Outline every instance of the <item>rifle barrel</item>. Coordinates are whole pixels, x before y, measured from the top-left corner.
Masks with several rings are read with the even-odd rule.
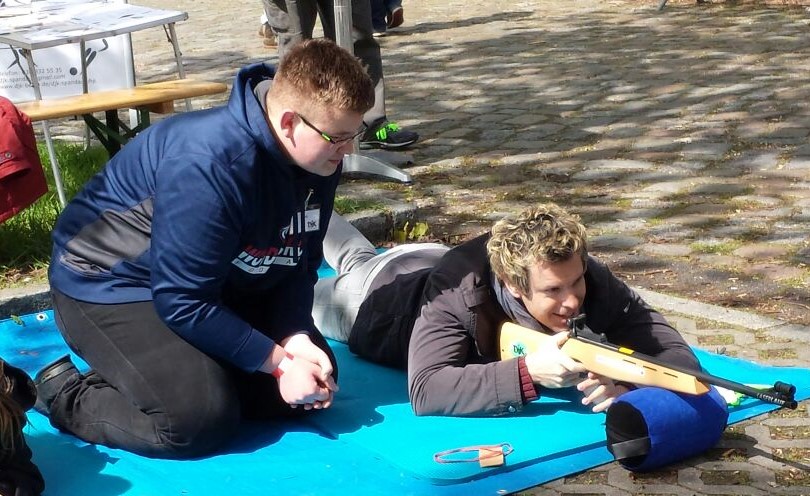
[[[700,381],[727,389],[768,402],[772,403],[792,409],[796,409],[798,405],[791,395],[785,395],[774,389],[768,390],[764,390],[751,387],[744,384],[722,378],[700,371],[690,372]],[[791,385],[787,384],[794,392],[796,388]]]

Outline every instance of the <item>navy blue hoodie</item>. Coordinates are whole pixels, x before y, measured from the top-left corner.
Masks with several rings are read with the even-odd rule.
[[[263,303],[275,328],[265,331],[278,338],[302,331],[315,331],[311,315],[314,286],[322,256],[322,242],[331,212],[341,169],[327,178],[308,173],[292,162],[275,141],[262,106],[254,94],[255,85],[274,76],[273,67],[257,63],[239,70],[227,106],[174,116],[148,128],[129,143],[85,187],[63,211],[53,232],[54,245],[49,273],[51,287],[75,299],[96,304],[153,301],[158,314],[169,327],[202,351],[226,360],[246,371],[256,371],[275,345],[272,339],[237,316],[222,302],[229,295],[267,295]]]

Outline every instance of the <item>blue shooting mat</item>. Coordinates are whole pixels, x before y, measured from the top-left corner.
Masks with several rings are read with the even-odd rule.
[[[417,477],[429,479],[435,484],[451,484],[489,477],[502,473],[509,479],[509,473],[517,468],[533,465],[543,465],[563,454],[582,454],[582,458],[595,465],[610,461],[612,457],[605,448],[604,414],[595,414],[580,404],[581,394],[573,388],[558,390],[554,396],[546,396],[526,406],[521,415],[492,418],[416,417],[407,399],[406,374],[355,359],[351,367],[340,366],[340,399],[328,410],[310,420],[324,431],[346,441],[363,446]],[[770,383],[779,380],[797,385],[796,400],[810,398],[810,369],[766,367],[742,360],[695,350],[701,363],[710,374],[738,382]],[[506,442],[514,448],[503,467],[481,469],[477,463],[440,464],[433,461],[433,454],[447,449],[484,444],[499,444]],[[776,406],[746,397],[739,405],[730,409],[730,422],[737,422],[774,409]],[[334,347],[339,363],[344,364],[354,359],[344,345],[337,343]],[[566,474],[545,478],[544,482]]]
[[[203,496],[226,494],[249,496],[273,493],[329,495],[379,493],[430,495],[502,494],[517,491],[612,461],[612,457],[605,447],[604,415],[591,413],[578,404],[578,396],[573,390],[561,390],[557,396],[547,396],[526,407],[520,416],[493,418],[415,417],[408,402],[405,373],[359,360],[341,343],[332,343],[341,366],[341,389],[332,407],[301,420],[272,423],[246,423],[235,440],[215,456],[186,461],[154,460],[107,447],[90,445],[52,428],[45,417],[31,410],[26,435],[47,484],[46,496],[170,495]],[[33,374],[44,365],[69,351],[55,327],[51,311],[0,321],[0,357]],[[709,373],[741,383],[789,382],[797,386],[797,401],[810,397],[810,370],[762,366],[697,350],[699,358]],[[502,467],[482,468],[476,463],[437,464],[432,454],[452,448],[509,442],[515,448]],[[730,422],[737,422],[776,408],[748,397],[731,410]],[[80,368],[87,366],[74,356]]]

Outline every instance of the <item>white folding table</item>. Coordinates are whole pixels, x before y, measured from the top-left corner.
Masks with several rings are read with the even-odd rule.
[[[67,2],[54,0],[33,2],[28,6],[0,7],[0,42],[20,50],[26,60],[28,73],[20,66],[33,90],[36,100],[42,100],[42,93],[33,54],[35,50],[57,46],[78,43],[81,56],[82,89],[84,93],[88,93],[87,73],[88,59],[85,45],[88,41],[116,36],[162,25],[173,48],[179,77],[186,77],[175,29],[175,22],[188,19],[187,12],[156,9],[122,3],[114,3],[101,0],[92,0],[81,2]],[[60,203],[64,207],[66,199],[58,164],[55,155],[47,121],[43,121],[43,133],[45,137]],[[186,107],[190,110],[190,103],[186,100]]]

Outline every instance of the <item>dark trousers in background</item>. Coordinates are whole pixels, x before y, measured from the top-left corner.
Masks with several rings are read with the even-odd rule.
[[[325,36],[335,41],[335,20],[333,0],[263,0],[268,22],[278,37],[278,45],[279,57],[283,57],[292,45],[305,39],[311,39],[318,15],[320,15]],[[375,106],[365,114],[364,120],[368,125],[385,116],[385,96],[382,61],[380,47],[373,34],[370,0],[352,0],[352,36],[354,53],[367,67],[368,72],[375,86]]]
[[[127,450],[146,456],[164,458],[187,458],[208,454],[219,448],[233,436],[242,418],[271,419],[304,414],[303,408],[293,409],[281,399],[276,379],[264,373],[249,374],[214,359],[191,345],[166,326],[155,312],[152,302],[105,305],[80,302],[54,290],[52,294],[57,325],[70,348],[89,364],[93,370],[68,383],[51,405],[50,420],[55,427],[72,433],[85,441]],[[233,308],[257,329],[265,329],[258,320],[270,320],[259,308]],[[334,356],[323,338],[319,335],[310,338],[327,352],[335,364]],[[251,300],[234,298],[247,305]]]

